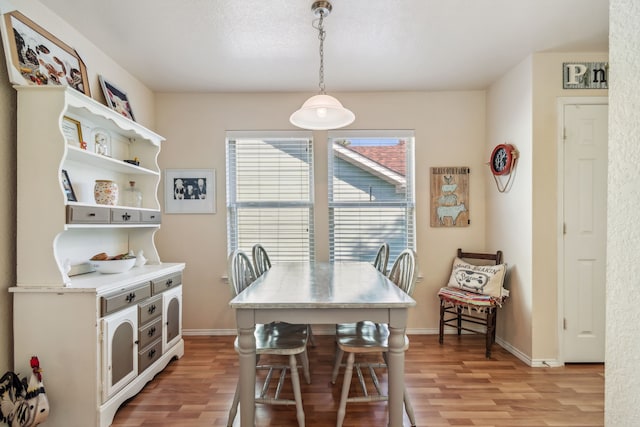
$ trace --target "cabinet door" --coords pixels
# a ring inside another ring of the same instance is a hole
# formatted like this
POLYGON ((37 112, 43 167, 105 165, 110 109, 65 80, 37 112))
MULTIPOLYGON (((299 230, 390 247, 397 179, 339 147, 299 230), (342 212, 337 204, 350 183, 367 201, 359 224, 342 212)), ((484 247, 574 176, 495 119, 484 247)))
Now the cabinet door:
POLYGON ((138 375, 138 313, 137 306, 133 306, 106 317, 102 319, 103 331, 102 353, 103 357, 103 372, 102 376, 103 390, 102 401, 104 402, 120 390, 138 375))
POLYGON ((163 354, 181 339, 182 319, 182 285, 175 288, 164 292, 163 293, 163 337, 162 350, 163 354))

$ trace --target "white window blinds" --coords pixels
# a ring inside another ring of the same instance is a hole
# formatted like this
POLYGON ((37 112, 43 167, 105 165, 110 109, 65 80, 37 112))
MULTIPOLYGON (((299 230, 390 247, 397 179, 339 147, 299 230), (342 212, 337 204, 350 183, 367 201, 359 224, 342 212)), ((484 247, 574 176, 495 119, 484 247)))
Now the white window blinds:
POLYGON ((229 252, 239 248, 250 254, 252 246, 257 243, 261 243, 267 251, 272 262, 285 261, 300 261, 313 259, 314 250, 313 227, 313 169, 312 142, 310 137, 290 136, 286 133, 261 137, 254 135, 246 136, 229 133, 227 137, 227 172, 228 248, 229 252))
POLYGON ((390 264, 406 248, 415 249, 414 140, 412 132, 404 131, 367 132, 361 131, 336 131, 329 134, 329 244, 331 261, 373 261, 381 243, 386 242, 390 245, 390 264))

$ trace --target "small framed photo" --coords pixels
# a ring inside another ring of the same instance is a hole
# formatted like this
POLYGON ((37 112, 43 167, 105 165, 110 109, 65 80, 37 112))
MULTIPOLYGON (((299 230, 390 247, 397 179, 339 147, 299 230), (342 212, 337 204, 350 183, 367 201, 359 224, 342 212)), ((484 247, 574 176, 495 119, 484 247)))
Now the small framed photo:
POLYGON ((215 180, 215 169, 166 169, 164 178, 165 193, 164 191, 165 207, 165 213, 172 214, 211 214, 216 212, 215 205, 215 189, 216 185, 215 180))
POLYGON ((129 119, 135 121, 134 115, 131 106, 130 102, 126 93, 107 80, 101 75, 99 75, 99 80, 108 106, 120 114, 129 119))
POLYGON ((81 122, 76 120, 64 115, 62 123, 62 129, 66 140, 68 144, 85 149, 86 149, 86 144, 83 140, 81 122))
POLYGON ((68 201, 76 202, 78 200, 77 199, 70 181, 67 171, 63 169, 62 171, 61 169, 61 181, 68 201))
POLYGON ((0 22, 0 26, 7 62, 10 82, 19 85, 44 85, 69 86, 90 97, 90 87, 85 65, 75 50, 18 11, 12 11, 4 15, 0 22))

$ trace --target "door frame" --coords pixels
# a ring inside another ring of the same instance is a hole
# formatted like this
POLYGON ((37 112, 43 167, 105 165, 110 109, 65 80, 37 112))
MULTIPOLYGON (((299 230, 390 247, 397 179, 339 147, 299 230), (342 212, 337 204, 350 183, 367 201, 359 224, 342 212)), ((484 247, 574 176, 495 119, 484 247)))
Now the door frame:
POLYGON ((557 222, 557 285, 557 299, 558 303, 557 310, 558 361, 561 365, 565 365, 564 338, 564 292, 565 288, 564 277, 564 163, 564 126, 565 120, 564 107, 568 105, 609 105, 608 96, 587 96, 583 97, 559 97, 557 100, 557 222))

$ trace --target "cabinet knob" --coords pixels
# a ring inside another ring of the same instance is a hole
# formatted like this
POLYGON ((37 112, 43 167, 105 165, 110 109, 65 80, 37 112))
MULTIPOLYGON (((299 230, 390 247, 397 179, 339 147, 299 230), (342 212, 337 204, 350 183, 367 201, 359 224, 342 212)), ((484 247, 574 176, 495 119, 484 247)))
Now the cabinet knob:
POLYGON ((148 336, 151 337, 155 335, 156 329, 157 328, 154 327, 150 328, 148 332, 148 336))
POLYGON ((151 349, 148 353, 148 357, 151 358, 153 358, 156 352, 156 350, 155 349, 151 349))
POLYGON ((95 217, 96 215, 96 214, 92 212, 87 215, 90 217, 95 217))
POLYGON ((123 221, 127 221, 130 220, 131 217, 132 216, 127 213, 123 214, 122 217, 123 221))
POLYGON ((150 306, 149 305, 148 312, 149 314, 153 314, 155 312, 156 308, 155 304, 154 304, 150 306))
POLYGON ((126 296, 126 300, 129 304, 130 303, 136 298, 136 294, 133 292, 126 296))
POLYGON ((166 287, 171 287, 173 283, 173 280, 172 279, 168 279, 166 282, 166 287))

